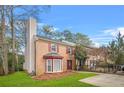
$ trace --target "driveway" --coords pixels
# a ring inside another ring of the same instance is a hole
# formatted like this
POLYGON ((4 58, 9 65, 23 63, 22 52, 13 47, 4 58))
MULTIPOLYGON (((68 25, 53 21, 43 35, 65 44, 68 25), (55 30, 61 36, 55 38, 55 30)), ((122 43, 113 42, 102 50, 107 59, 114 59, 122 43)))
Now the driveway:
POLYGON ((84 79, 78 81, 83 82, 98 86, 105 87, 124 87, 124 76, 120 75, 111 74, 107 74, 99 73, 101 74, 96 73, 99 75, 92 77, 91 77, 84 79))

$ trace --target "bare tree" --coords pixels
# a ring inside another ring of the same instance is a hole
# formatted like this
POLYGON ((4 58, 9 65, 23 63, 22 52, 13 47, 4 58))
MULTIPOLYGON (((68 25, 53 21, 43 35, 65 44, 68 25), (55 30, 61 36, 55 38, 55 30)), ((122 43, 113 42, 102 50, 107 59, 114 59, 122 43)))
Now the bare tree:
MULTIPOLYGON (((20 51, 19 51, 22 47, 22 45, 24 49, 26 43, 25 42, 25 32, 26 34, 25 27, 26 25, 25 24, 26 20, 31 16, 31 17, 35 17, 36 19, 40 19, 39 13, 40 14, 50 8, 50 6, 32 6, 16 5, 9 5, 3 6, 5 5, 1 6, 0 7, 0 21, 2 37, 2 39, 4 42, 6 38, 5 36, 6 32, 5 34, 6 29, 8 33, 9 31, 9 39, 8 39, 10 43, 9 42, 10 49, 12 53, 12 71, 15 71, 15 65, 18 65, 19 61, 18 63, 18 55, 20 51)), ((8 72, 6 67, 8 67, 7 60, 8 59, 3 59, 6 60, 6 63, 5 60, 3 66, 5 70, 6 69, 5 73, 9 73, 8 72)), ((3 50, 6 51, 7 53, 7 50, 3 50)), ((4 48, 6 47, 1 47, 4 48)))
POLYGON ((15 64, 18 65, 18 48, 20 45, 24 45, 24 42, 17 42, 20 40, 21 41, 25 41, 24 37, 22 40, 18 36, 18 34, 22 33, 20 34, 24 36, 21 37, 26 36, 23 34, 27 33, 25 31, 25 25, 22 26, 23 25, 19 25, 24 23, 25 24, 25 21, 31 16, 32 16, 38 19, 39 17, 39 15, 42 11, 43 13, 44 7, 48 7, 49 9, 49 6, 25 6, 17 5, 19 6, 14 6, 10 5, 12 6, 5 6, 7 7, 7 11, 6 13, 9 20, 10 29, 11 33, 12 41, 12 56, 13 54, 12 58, 13 56, 12 61, 12 71, 15 71, 15 64), (19 40, 17 40, 18 37, 19 40), (16 12, 19 11, 21 12, 16 12))
POLYGON ((2 53, 1 58, 2 56, 1 60, 2 58, 2 65, 4 73, 4 74, 8 74, 8 68, 7 55, 7 46, 5 40, 5 29, 6 31, 5 22, 5 10, 4 12, 5 8, 4 6, 0 6, 0 12, 1 18, 0 16, 1 20, 1 39, 2 39, 0 43, 1 43, 0 46, 1 44, 2 52, 1 50, 2 53))

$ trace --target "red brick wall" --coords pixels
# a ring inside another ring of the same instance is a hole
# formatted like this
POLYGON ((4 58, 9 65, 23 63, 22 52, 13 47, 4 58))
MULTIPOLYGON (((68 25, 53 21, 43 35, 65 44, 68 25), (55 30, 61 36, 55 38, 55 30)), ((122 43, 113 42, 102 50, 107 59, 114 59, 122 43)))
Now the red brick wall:
MULTIPOLYGON (((48 44, 52 42, 41 40, 37 40, 36 43, 36 75, 39 75, 45 73, 45 59, 43 59, 43 56, 47 54, 48 52, 49 54, 49 51, 48 44)), ((67 69, 67 60, 69 60, 69 54, 66 53, 66 45, 59 44, 59 49, 58 54, 59 54, 65 58, 62 59, 63 63, 63 71, 66 71, 67 69)), ((72 57, 72 65, 73 67, 72 68, 74 69, 75 62, 74 55, 72 57)))

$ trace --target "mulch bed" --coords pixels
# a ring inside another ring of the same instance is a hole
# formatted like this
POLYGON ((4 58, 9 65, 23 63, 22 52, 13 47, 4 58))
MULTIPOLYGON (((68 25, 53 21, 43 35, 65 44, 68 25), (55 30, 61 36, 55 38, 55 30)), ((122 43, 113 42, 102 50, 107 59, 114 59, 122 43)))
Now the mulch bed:
POLYGON ((42 75, 38 76, 34 76, 33 79, 38 80, 46 80, 55 79, 59 79, 65 76, 71 75, 75 73, 76 72, 70 71, 65 71, 67 72, 54 73, 46 73, 42 75))

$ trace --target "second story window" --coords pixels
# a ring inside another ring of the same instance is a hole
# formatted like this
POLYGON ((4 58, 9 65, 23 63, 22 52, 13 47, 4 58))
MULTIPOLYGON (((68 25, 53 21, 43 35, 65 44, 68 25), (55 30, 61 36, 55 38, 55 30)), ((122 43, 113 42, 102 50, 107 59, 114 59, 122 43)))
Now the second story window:
POLYGON ((72 48, 71 47, 67 47, 67 52, 68 54, 72 54, 72 48))
POLYGON ((57 44, 51 44, 51 52, 57 52, 57 44))

